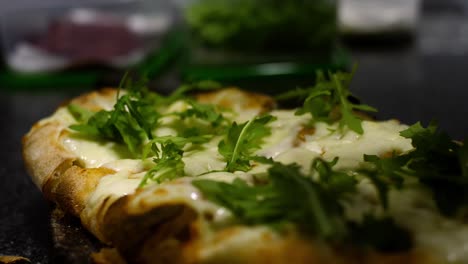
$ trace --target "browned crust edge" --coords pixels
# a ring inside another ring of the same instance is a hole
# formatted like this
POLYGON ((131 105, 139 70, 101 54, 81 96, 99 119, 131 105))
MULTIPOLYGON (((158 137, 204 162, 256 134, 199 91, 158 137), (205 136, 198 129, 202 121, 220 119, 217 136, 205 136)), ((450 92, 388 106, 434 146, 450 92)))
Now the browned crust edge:
POLYGON ((268 112, 276 107, 276 103, 272 97, 262 94, 251 92, 247 92, 239 89, 235 87, 229 87, 224 89, 211 92, 199 93, 195 97, 200 103, 214 104, 224 108, 230 109, 241 110, 256 110, 262 113, 268 112))
MULTIPOLYGON (((104 168, 82 168, 78 163, 79 158, 62 145, 62 133, 68 128, 58 120, 51 120, 45 119, 34 124, 30 131, 22 138, 22 153, 25 166, 27 171, 36 185, 43 193, 47 199, 54 202, 65 211, 78 217, 85 206, 88 195, 92 193, 101 177, 115 172, 104 168)), ((73 103, 86 108, 98 110, 103 108, 102 102, 106 100, 110 102, 114 100, 116 94, 116 90, 107 88, 102 90, 85 94, 70 101, 67 103, 73 103)))
MULTIPOLYGON (((56 169, 61 168, 62 173, 71 166, 66 166, 74 163, 78 157, 63 147, 60 140, 61 133, 67 128, 58 121, 49 120, 43 120, 34 124, 31 129, 22 139, 22 153, 25 166, 34 183, 41 189, 53 174, 59 173, 56 169)), ((98 102, 106 100, 112 102, 116 94, 116 89, 106 88, 99 91, 88 93, 71 100, 67 104, 72 103, 90 109, 102 109, 102 105, 98 102)))

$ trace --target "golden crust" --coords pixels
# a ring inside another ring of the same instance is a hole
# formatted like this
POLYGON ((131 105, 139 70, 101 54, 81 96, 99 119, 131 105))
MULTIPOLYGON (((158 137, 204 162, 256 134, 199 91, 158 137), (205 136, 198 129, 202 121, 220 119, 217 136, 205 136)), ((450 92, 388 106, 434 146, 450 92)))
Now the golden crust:
POLYGON ((31 263, 29 259, 19 256, 0 256, 0 264, 22 264, 31 263))
POLYGON ((102 109, 108 109, 112 108, 116 98, 118 90, 114 88, 103 88, 97 91, 94 91, 80 96, 73 99, 69 102, 61 105, 65 106, 71 103, 76 104, 80 106, 94 111, 98 111, 102 109))
POLYGON ((57 122, 48 122, 43 124, 39 123, 35 124, 32 129, 23 139, 23 157, 27 171, 31 176, 35 184, 41 189, 51 176, 55 174, 59 174, 70 166, 76 160, 76 156, 75 156, 63 147, 59 139, 63 126, 57 122), (59 167, 63 171, 56 171, 59 167))
POLYGON ((95 189, 100 179, 104 176, 115 173, 115 171, 107 168, 84 168, 76 166, 72 166, 61 175, 60 180, 57 180, 51 189, 46 192, 51 196, 50 199, 56 202, 62 208, 76 216, 80 216, 80 214, 86 205, 86 202, 89 196, 95 189))
POLYGON ((196 214, 194 210, 184 204, 166 204, 159 206, 155 206, 149 210, 141 213, 132 212, 129 208, 131 203, 138 198, 138 193, 121 198, 109 208, 102 224, 105 237, 110 240, 120 253, 128 259, 136 260, 141 263, 149 263, 147 256, 156 257, 153 263, 169 263, 166 261, 180 259, 181 245, 182 241, 178 240, 189 225, 196 220, 196 214))
MULTIPOLYGON (((105 175, 113 173, 112 170, 101 168, 97 169, 93 168, 81 168, 79 162, 79 158, 70 151, 65 148, 63 144, 63 135, 66 134, 68 125, 58 118, 50 118, 37 122, 23 138, 23 157, 26 169, 35 183, 42 191, 46 198, 57 203, 64 210, 78 217, 85 206, 86 200, 88 196, 95 188, 100 178, 105 175)), ((112 104, 116 94, 115 89, 106 89, 99 91, 86 94, 76 98, 69 102, 91 109, 98 110, 102 109, 112 104)))
MULTIPOLYGON (((66 130, 66 126, 58 120, 49 120, 45 119, 34 124, 30 131, 22 138, 23 152, 23 157, 26 169, 31 176, 34 182, 41 190, 47 181, 55 174, 56 177, 68 169, 77 159, 76 155, 65 149, 61 141, 61 137, 62 131, 66 130)), ((85 94, 76 98, 69 102, 90 109, 99 110, 113 104, 116 93, 116 89, 107 88, 102 90, 85 94)))

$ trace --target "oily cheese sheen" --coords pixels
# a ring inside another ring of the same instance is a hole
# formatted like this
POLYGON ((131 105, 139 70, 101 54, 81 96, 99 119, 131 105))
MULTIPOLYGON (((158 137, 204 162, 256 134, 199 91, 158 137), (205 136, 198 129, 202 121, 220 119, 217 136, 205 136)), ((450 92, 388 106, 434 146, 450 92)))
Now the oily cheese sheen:
MULTIPOLYGON (((185 143, 179 152, 182 168, 176 176, 160 182, 146 179, 155 165, 154 159, 162 149, 163 143, 156 143, 153 155, 135 156, 123 142, 100 137, 80 134, 71 126, 80 122, 77 117, 63 105, 51 116, 37 123, 25 137, 23 144, 25 161, 34 180, 48 198, 56 202, 64 210, 80 218, 84 226, 115 251, 102 251, 94 256, 95 262, 104 263, 118 255, 119 261, 141 263, 389 263, 468 263, 468 225, 459 220, 447 217, 440 213, 429 190, 419 183, 409 183, 402 189, 390 189, 388 193, 388 207, 385 212, 399 226, 411 234, 412 248, 403 252, 381 253, 371 250, 354 254, 337 250, 323 241, 311 239, 295 231, 283 233, 266 224, 247 224, 233 211, 212 199, 196 186, 195 181, 206 180, 231 184, 238 179, 250 186, 267 183, 271 163, 252 160, 247 170, 226 170, 229 161, 219 149, 225 137, 222 133, 212 134, 196 147, 194 142, 185 143), (54 161, 38 161, 36 148, 40 147, 47 151, 47 147, 32 140, 52 125, 55 130, 50 135, 55 147, 44 158, 54 161), (73 187, 80 196, 65 192, 73 187), (74 180, 64 176, 76 171, 74 180), (55 168, 43 169, 46 164, 55 168)), ((411 139, 401 136, 400 132, 409 128, 395 120, 378 121, 362 120, 362 133, 342 128, 338 122, 315 122, 312 129, 313 115, 298 115, 295 110, 274 109, 275 104, 271 98, 231 88, 196 97, 198 102, 219 106, 230 123, 242 124, 267 113, 272 118, 267 124, 269 131, 250 155, 285 164, 297 164, 304 175, 312 175, 310 180, 317 180, 312 168, 314 160, 320 159, 329 162, 338 157, 332 169, 342 171, 358 171, 365 166, 364 155, 386 156, 397 153, 405 153, 413 150, 411 139)), ((368 211, 380 216, 384 214, 377 187, 369 178, 359 178, 353 194, 343 206, 345 219, 361 223, 368 211)), ((189 101, 178 98, 161 110, 163 116, 151 133, 157 138, 176 137, 181 115, 173 113, 184 113, 199 106, 189 101)), ((118 92, 112 88, 75 98, 71 103, 92 111, 111 110, 118 92)))

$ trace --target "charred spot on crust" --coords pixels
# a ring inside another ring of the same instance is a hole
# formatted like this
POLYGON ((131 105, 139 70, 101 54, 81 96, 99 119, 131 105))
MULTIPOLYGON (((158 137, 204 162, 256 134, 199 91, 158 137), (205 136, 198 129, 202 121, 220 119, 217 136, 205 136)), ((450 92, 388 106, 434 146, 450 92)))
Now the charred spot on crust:
POLYGON ((203 216, 205 220, 210 222, 214 220, 214 214, 212 212, 206 211, 204 213, 203 211, 203 216))
POLYGON ((313 135, 315 134, 316 130, 316 128, 312 126, 303 126, 299 132, 297 134, 295 139, 293 143, 293 146, 296 147, 300 145, 302 143, 306 141, 306 136, 313 135))
POLYGON ((158 196, 165 196, 169 194, 169 193, 166 189, 162 188, 158 188, 154 190, 153 194, 157 195, 158 196))

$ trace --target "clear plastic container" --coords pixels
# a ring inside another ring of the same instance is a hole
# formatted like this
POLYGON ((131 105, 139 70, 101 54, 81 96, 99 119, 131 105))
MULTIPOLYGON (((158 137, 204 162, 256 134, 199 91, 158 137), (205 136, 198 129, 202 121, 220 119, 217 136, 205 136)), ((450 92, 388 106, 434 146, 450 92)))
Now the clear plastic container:
POLYGON ((341 0, 339 7, 339 28, 343 35, 361 35, 399 33, 403 33, 414 34, 420 19, 421 0, 341 0))
POLYGON ((220 81, 234 83, 245 80, 253 80, 256 86, 261 78, 265 80, 269 88, 272 83, 278 83, 278 79, 284 80, 290 77, 295 79, 304 77, 308 83, 318 69, 338 69, 346 67, 348 63, 347 55, 337 46, 337 0, 316 0, 312 1, 294 0, 285 1, 269 0, 262 1, 252 0, 186 0, 183 8, 187 26, 191 39, 190 44, 183 68, 183 77, 188 80, 201 79, 212 79, 220 81))
POLYGON ((38 1, 29 0, 10 5, 7 11, 3 11, 1 23, 2 27, 3 57, 10 70, 23 73, 33 73, 56 72, 61 70, 79 68, 91 65, 122 69, 138 64, 161 47, 162 40, 167 34, 174 23, 175 9, 170 1, 139 1, 135 0, 93 1, 62 1, 58 0, 38 1))
POLYGON ((194 39, 206 47, 215 48, 221 48, 225 50, 261 52, 275 52, 308 51, 316 49, 326 50, 335 42, 337 29, 336 24, 336 14, 337 6, 335 0, 316 0, 312 1, 294 0, 266 0, 262 1, 250 0, 198 0, 189 2, 185 11, 187 23, 193 35, 194 39))

